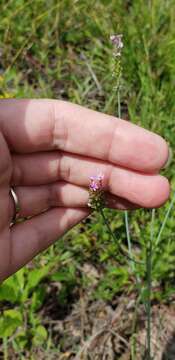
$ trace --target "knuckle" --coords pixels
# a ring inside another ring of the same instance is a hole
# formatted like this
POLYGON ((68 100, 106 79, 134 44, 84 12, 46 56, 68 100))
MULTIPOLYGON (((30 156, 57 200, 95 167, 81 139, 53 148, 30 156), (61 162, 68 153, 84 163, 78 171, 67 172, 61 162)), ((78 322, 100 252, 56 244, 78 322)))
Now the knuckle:
POLYGON ((68 129, 66 125, 66 121, 64 113, 63 106, 61 101, 53 101, 51 107, 52 128, 51 132, 52 134, 52 142, 53 148, 58 149, 65 150, 67 142, 68 136, 68 129))

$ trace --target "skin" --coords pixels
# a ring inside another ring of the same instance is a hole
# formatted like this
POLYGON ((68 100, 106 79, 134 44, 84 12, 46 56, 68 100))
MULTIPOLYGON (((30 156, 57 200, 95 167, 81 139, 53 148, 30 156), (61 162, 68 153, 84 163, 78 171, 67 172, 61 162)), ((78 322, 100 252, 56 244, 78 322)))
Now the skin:
POLYGON ((104 173, 104 184, 106 195, 107 206, 118 209, 134 209, 140 207, 152 208, 161 206, 168 199, 170 190, 168 180, 159 174, 160 169, 164 166, 168 158, 168 148, 166 142, 159 136, 126 121, 81 107, 67 102, 54 100, 0 100, 0 227, 0 280, 2 281, 20 268, 40 252, 45 249, 68 230, 88 216, 90 211, 87 206, 89 177, 98 173, 104 173), (14 214, 14 202, 8 190, 13 186, 18 197, 20 205, 20 216, 31 216, 31 218, 21 223, 9 227, 14 214))

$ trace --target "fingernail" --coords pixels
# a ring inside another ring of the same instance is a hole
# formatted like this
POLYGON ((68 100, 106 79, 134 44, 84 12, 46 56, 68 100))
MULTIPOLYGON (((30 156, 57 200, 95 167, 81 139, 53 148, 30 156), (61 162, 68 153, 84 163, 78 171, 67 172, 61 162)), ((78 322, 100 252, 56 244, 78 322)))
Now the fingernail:
POLYGON ((172 160, 173 156, 173 152, 170 146, 169 149, 169 153, 167 161, 163 167, 162 168, 162 169, 166 169, 170 164, 172 160))

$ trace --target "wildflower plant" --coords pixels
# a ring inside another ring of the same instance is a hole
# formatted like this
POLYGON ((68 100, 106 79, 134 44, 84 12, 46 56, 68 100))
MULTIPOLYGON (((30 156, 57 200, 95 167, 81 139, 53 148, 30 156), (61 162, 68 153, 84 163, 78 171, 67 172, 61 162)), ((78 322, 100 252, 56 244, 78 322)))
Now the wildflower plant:
MULTIPOLYGON (((155 209, 151 209, 150 235, 144 248, 145 257, 144 261, 136 260, 132 249, 128 215, 128 211, 124 211, 124 217, 128 250, 124 249, 122 245, 118 243, 116 236, 111 229, 108 219, 107 219, 104 211, 105 203, 105 189, 104 185, 105 181, 104 174, 96 172, 98 174, 92 174, 89 180, 89 197, 88 206, 94 210, 98 211, 101 215, 110 235, 118 245, 119 252, 127 259, 129 260, 132 273, 135 277, 136 287, 138 294, 135 305, 135 312, 132 329, 131 348, 131 359, 134 360, 136 357, 136 339, 135 334, 137 314, 138 312, 138 307, 141 302, 143 303, 146 315, 146 347, 144 355, 144 360, 153 360, 151 344, 151 319, 152 315, 151 310, 152 284, 153 268, 155 264, 155 258, 156 250, 161 240, 162 233, 164 229, 174 204, 175 204, 175 194, 174 194, 157 235, 155 233, 155 209), (144 279, 140 278, 138 269, 136 266, 137 264, 142 266, 142 274, 144 274, 144 279)), ((111 35, 110 37, 113 47, 113 54, 112 75, 114 82, 113 88, 116 92, 117 98, 117 116, 121 119, 121 103, 120 96, 122 72, 122 51, 124 46, 123 39, 123 34, 111 35)))
MULTIPOLYGON (((151 343, 151 315, 152 317, 151 308, 152 286, 152 277, 154 261, 154 254, 158 244, 171 210, 174 204, 175 200, 175 194, 171 201, 168 209, 156 238, 154 229, 155 217, 155 209, 151 210, 150 236, 145 247, 145 262, 139 262, 139 264, 143 265, 145 270, 145 277, 146 281, 145 288, 141 286, 141 280, 138 275, 136 269, 135 264, 137 264, 133 257, 130 234, 128 216, 128 212, 124 211, 126 234, 128 246, 128 250, 129 256, 127 256, 130 261, 131 269, 135 276, 138 292, 139 292, 138 297, 136 300, 136 313, 137 311, 137 307, 142 298, 144 304, 146 315, 147 322, 146 331, 146 339, 145 360, 153 360, 152 354, 151 343), (144 292, 147 295, 142 296, 144 292)), ((113 68, 112 75, 114 79, 115 83, 114 90, 118 91, 117 92, 117 114, 120 119, 121 117, 121 105, 120 94, 121 86, 122 68, 122 64, 121 60, 122 50, 124 46, 122 38, 122 33, 118 35, 111 35, 110 38, 114 48, 113 57, 113 68)), ((136 354, 134 349, 132 352, 132 343, 131 346, 131 351, 132 359, 135 359, 136 354)), ((136 348, 135 343, 133 348, 136 348)), ((133 338, 134 340, 134 333, 133 338)))
MULTIPOLYGON (((147 321, 147 338, 145 355, 147 360, 152 360, 151 351, 151 302, 152 280, 152 260, 153 238, 154 221, 155 215, 155 210, 153 209, 152 211, 151 230, 150 238, 146 250, 146 261, 142 264, 145 266, 146 278, 146 293, 145 306, 147 321)), ((122 34, 117 35, 112 35, 110 38, 114 48, 113 57, 113 72, 112 74, 115 81, 115 85, 113 89, 117 91, 117 114, 120 119, 121 117, 121 110, 120 89, 120 85, 122 73, 121 57, 121 53, 124 46, 122 39, 122 34)), ((136 272, 135 263, 133 259, 133 255, 132 251, 130 234, 128 217, 128 213, 126 210, 124 213, 125 221, 126 235, 127 239, 130 262, 132 272, 135 274, 137 286, 139 293, 138 299, 141 298, 142 289, 140 285, 140 280, 136 272)), ((132 357, 136 357, 135 356, 134 352, 132 357)), ((139 302, 136 300, 137 304, 139 302)), ((133 347, 135 348, 135 343, 133 347)))
MULTIPOLYGON (((103 209, 105 206, 105 193, 103 184, 104 178, 104 174, 94 174, 90 177, 89 190, 89 197, 88 206, 94 210, 100 212, 106 226, 110 234, 114 241, 117 241, 115 234, 114 234, 104 213, 103 209)), ((152 216, 152 221, 151 240, 148 245, 147 252, 146 260, 147 288, 147 302, 145 306, 146 311, 147 315, 147 349, 146 351, 147 355, 146 360, 152 360, 151 355, 151 282, 152 260, 152 249, 153 227, 153 222, 155 213, 153 209, 152 216)), ((115 84, 113 88, 117 91, 118 107, 118 117, 121 118, 120 90, 120 84, 122 73, 122 65, 121 60, 122 50, 124 45, 122 39, 124 35, 120 34, 118 35, 111 35, 110 39, 113 45, 114 50, 113 53, 113 67, 112 74, 115 84)), ((128 217, 128 213, 129 212, 125 211, 125 220, 126 234, 128 246, 128 252, 126 253, 120 245, 118 250, 129 260, 131 265, 131 269, 134 274, 136 273, 135 264, 139 264, 144 265, 144 263, 139 262, 134 259, 132 252, 130 235, 128 217)), ((139 290, 140 286, 140 280, 136 274, 136 282, 139 290)), ((140 295, 138 298, 140 299, 140 295)))

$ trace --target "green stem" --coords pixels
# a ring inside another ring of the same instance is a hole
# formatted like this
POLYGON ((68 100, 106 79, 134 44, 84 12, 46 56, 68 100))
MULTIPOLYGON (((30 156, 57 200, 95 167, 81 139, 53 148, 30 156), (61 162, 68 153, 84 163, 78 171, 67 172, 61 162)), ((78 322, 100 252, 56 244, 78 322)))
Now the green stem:
POLYGON ((155 242, 155 248, 156 248, 160 241, 162 233, 165 227, 167 221, 169 217, 169 215, 173 207, 175 200, 175 192, 174 194, 171 201, 167 211, 165 215, 164 219, 160 228, 157 238, 155 242))
POLYGON ((118 117, 121 118, 121 106, 120 93, 120 89, 118 89, 117 94, 117 103, 118 113, 118 117))
MULTIPOLYGON (((125 221, 126 235, 127 237, 128 251, 130 255, 131 260, 133 256, 132 253, 131 241, 129 228, 128 213, 126 210, 124 213, 125 221)), ((130 263, 132 271, 135 272, 135 264, 131 261, 130 263)))
MULTIPOLYGON (((124 211, 125 225, 126 233, 128 248, 129 255, 131 259, 133 258, 131 242, 129 227, 128 215, 128 211, 124 211)), ((118 113, 118 117, 121 118, 121 105, 120 94, 120 90, 118 87, 117 96, 117 101, 118 113)), ((134 273, 135 271, 135 265, 133 261, 130 261, 131 268, 134 273)))
POLYGON ((151 360, 151 300, 152 276, 151 278, 152 268, 151 253, 152 251, 151 246, 148 250, 147 248, 146 264, 147 272, 147 310, 147 358, 145 359, 150 360, 151 360))
MULTIPOLYGON (((111 236, 116 243, 116 239, 117 241, 116 237, 111 229, 108 221, 107 218, 106 218, 102 208, 99 208, 98 210, 101 214, 105 224, 111 236)), ((125 252, 121 247, 120 245, 120 250, 122 254, 123 255, 129 260, 135 263, 140 265, 144 265, 144 263, 137 261, 129 256, 125 252)))
POLYGON ((151 213, 151 225, 150 238, 148 246, 146 253, 146 262, 147 282, 147 302, 146 306, 147 312, 147 358, 145 359, 150 360, 152 359, 151 354, 151 304, 152 284, 152 262, 153 248, 154 228, 155 213, 155 209, 153 209, 151 213))

